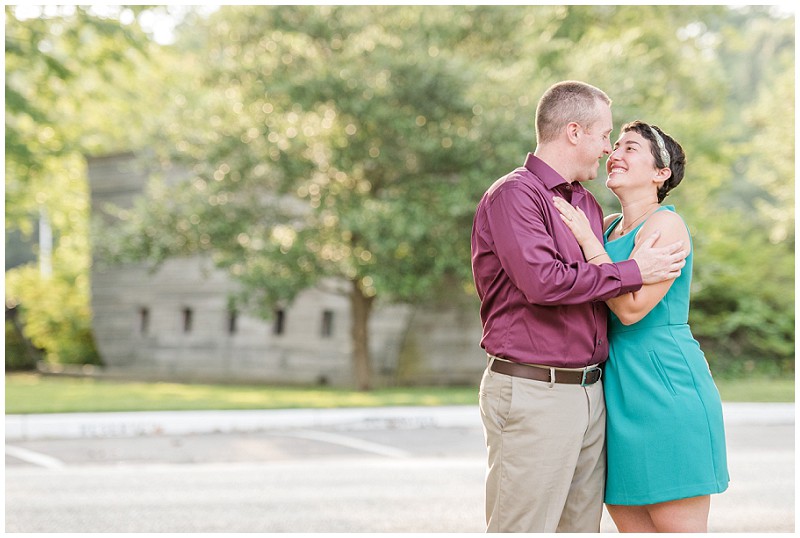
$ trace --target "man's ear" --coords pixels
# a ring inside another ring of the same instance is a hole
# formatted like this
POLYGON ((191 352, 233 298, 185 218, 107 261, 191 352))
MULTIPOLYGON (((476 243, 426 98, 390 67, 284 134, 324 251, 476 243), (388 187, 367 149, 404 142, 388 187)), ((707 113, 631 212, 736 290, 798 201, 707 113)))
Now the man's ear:
POLYGON ((578 144, 578 139, 582 131, 582 127, 578 123, 574 122, 569 122, 565 128, 568 140, 574 144, 578 144))

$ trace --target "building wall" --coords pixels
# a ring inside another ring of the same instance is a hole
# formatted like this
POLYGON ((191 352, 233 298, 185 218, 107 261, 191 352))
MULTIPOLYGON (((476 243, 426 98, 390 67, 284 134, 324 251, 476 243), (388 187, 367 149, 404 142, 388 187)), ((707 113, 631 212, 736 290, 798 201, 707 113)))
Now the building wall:
MULTIPOLYGON (((349 301, 345 296, 315 288, 302 291, 291 305, 271 320, 260 320, 242 312, 232 317, 227 300, 237 285, 203 256, 170 259, 154 270, 141 263, 110 267, 95 262, 92 272, 93 327, 98 349, 110 372, 143 378, 194 381, 350 385, 352 380, 349 301)), ((370 321, 370 349, 377 384, 477 384, 486 359, 479 347, 480 329, 477 300, 452 304, 440 301, 425 305, 377 304, 370 321)), ((146 162, 129 153, 87 159, 93 211, 102 214, 107 203, 129 208, 142 191, 149 173, 146 162)), ((172 170, 171 182, 180 180, 180 171, 172 170)))

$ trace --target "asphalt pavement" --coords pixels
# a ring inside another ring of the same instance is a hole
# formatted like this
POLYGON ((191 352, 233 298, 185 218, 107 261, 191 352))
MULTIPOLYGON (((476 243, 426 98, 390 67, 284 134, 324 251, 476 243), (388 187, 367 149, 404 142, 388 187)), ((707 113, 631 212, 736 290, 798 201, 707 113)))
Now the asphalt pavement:
MULTIPOLYGON (((486 460, 478 406, 305 410, 118 413, 6 416, 5 532, 182 532, 356 532, 471 533, 483 531, 483 484, 486 460)), ((728 404, 724 406, 731 486, 725 493, 713 496, 709 525, 710 532, 795 532, 794 404, 728 404)), ((607 513, 601 524, 601 532, 617 531, 607 513)))

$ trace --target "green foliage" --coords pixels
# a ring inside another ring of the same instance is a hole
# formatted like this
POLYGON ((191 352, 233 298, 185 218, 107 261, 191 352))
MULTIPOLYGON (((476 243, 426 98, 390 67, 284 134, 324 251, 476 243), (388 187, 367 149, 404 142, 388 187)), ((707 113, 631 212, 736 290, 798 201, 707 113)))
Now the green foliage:
MULTIPOLYGON (((148 41, 136 24, 122 25, 116 20, 93 14, 90 8, 67 6, 27 7, 49 13, 38 17, 18 18, 19 7, 5 6, 5 111, 5 211, 6 233, 33 242, 39 212, 47 215, 53 231, 52 279, 40 277, 34 267, 19 266, 6 272, 6 304, 19 305, 24 336, 45 350, 46 360, 67 363, 80 362, 95 363, 99 360, 92 344, 88 281, 90 261, 89 238, 89 199, 83 154, 112 151, 139 143, 144 132, 143 109, 135 113, 130 105, 139 79, 143 84, 156 72, 137 78, 136 66, 144 65, 148 41)), ((125 8, 135 15, 143 8, 125 8)), ((13 352, 13 340, 5 351, 13 352)))
POLYGON ((25 338, 22 332, 9 317, 9 312, 7 309, 5 327, 5 371, 31 370, 35 369, 39 357, 37 352, 33 346, 25 338))
POLYGON ((699 219, 698 228, 705 231, 695 235, 695 283, 693 287, 691 322, 695 335, 704 347, 713 371, 725 375, 758 372, 773 374, 792 372, 794 368, 794 243, 788 241, 775 244, 768 240, 762 230, 742 226, 748 220, 738 212, 730 210, 723 214, 715 212, 699 219))
MULTIPOLYGON (((42 204, 53 217, 55 226, 65 227, 77 220, 70 212, 86 215, 87 199, 83 199, 83 207, 76 207, 75 200, 60 198, 74 190, 77 181, 86 181, 80 173, 71 175, 73 165, 64 173, 62 159, 73 159, 83 153, 113 150, 116 144, 129 145, 136 135, 118 133, 124 130, 115 122, 128 123, 124 131, 131 134, 130 114, 113 118, 109 115, 120 110, 109 103, 119 103, 127 96, 113 89, 125 77, 131 78, 133 63, 140 61, 146 40, 141 32, 136 33, 136 25, 124 26, 115 21, 93 15, 84 8, 55 7, 57 14, 21 20, 16 17, 17 7, 5 6, 5 78, 6 106, 5 126, 6 226, 30 232, 29 220, 42 204)), ((64 233, 73 233, 67 227, 64 233)))
MULTIPOLYGON (((536 143, 533 122, 537 98, 552 82, 579 78, 603 88, 612 98, 616 125, 635 119, 656 123, 679 140, 688 154, 687 178, 670 197, 691 228, 696 251, 692 324, 716 371, 792 368, 794 341, 794 125, 794 80, 794 18, 774 14, 767 6, 224 6, 208 18, 192 13, 179 28, 176 46, 158 47, 144 39, 138 24, 122 25, 77 7, 72 15, 21 21, 6 7, 6 227, 32 235, 31 216, 45 206, 59 238, 55 258, 73 263, 62 282, 88 272, 85 175, 76 154, 152 147, 163 170, 155 172, 148 197, 132 209, 116 211, 122 227, 112 234, 105 224, 98 254, 108 261, 143 259, 156 263, 169 256, 205 252, 242 284, 242 297, 265 316, 303 288, 339 276, 366 299, 415 301, 442 291, 445 282, 471 293, 468 250, 472 215, 480 195, 493 180, 519 164, 536 143), (186 180, 178 187, 165 180, 174 164, 186 167, 186 180)), ((599 179, 590 187, 610 213, 617 203, 599 179)))
POLYGON ((356 282, 368 297, 379 295, 389 300, 410 300, 425 296, 448 272, 469 279, 468 232, 476 198, 490 172, 483 168, 482 157, 491 151, 493 138, 469 95, 480 75, 461 54, 432 53, 434 34, 429 39, 410 39, 403 33, 421 23, 421 12, 388 8, 291 7, 223 9, 209 24, 209 48, 184 52, 190 65, 204 64, 208 86, 202 117, 182 108, 162 132, 176 137, 158 146, 179 148, 180 153, 169 157, 192 165, 192 179, 179 187, 155 195, 137 212, 120 214, 128 220, 126 237, 138 246, 120 249, 157 261, 166 255, 207 249, 245 285, 247 297, 264 312, 323 277, 339 277, 356 282))
POLYGON ((91 316, 88 306, 88 276, 85 271, 61 271, 54 273, 52 277, 43 277, 36 265, 25 265, 7 273, 6 278, 6 304, 19 307, 22 312, 20 316, 25 335, 36 347, 45 351, 45 357, 49 362, 64 364, 100 364, 100 359, 95 349, 91 332, 91 316))
MULTIPOLYGON (((603 67, 610 73, 624 73, 622 94, 613 83, 602 85, 613 97, 616 122, 640 119, 660 125, 683 145, 688 157, 686 177, 666 201, 675 205, 691 229, 695 251, 692 306, 690 321, 715 373, 734 375, 759 371, 771 374, 794 370, 794 124, 778 118, 794 116, 794 19, 772 17, 766 9, 753 6, 734 9, 708 6, 677 11, 666 6, 616 7, 613 22, 650 11, 677 25, 635 26, 615 37, 607 35, 596 45, 626 51, 603 67)), ((617 210, 617 201, 597 184, 590 187, 609 211, 617 210)))

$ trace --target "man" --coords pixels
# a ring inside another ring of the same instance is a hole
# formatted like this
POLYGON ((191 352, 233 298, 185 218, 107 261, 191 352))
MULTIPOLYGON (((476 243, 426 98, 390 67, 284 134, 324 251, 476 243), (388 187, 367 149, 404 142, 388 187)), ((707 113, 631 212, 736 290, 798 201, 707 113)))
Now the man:
POLYGON ((606 299, 637 290, 643 285, 678 277, 686 254, 681 243, 654 249, 655 236, 647 239, 631 260, 613 264, 593 265, 586 262, 578 244, 560 218, 552 200, 559 195, 585 212, 599 238, 602 234, 602 210, 595 199, 580 183, 596 178, 600 159, 611 153, 610 135, 612 130, 611 101, 603 91, 582 82, 568 81, 553 85, 540 99, 536 114, 537 147, 521 167, 496 181, 487 191, 477 207, 472 234, 472 264, 475 283, 480 298, 483 333, 481 344, 490 358, 481 382, 480 406, 488 452, 488 470, 486 482, 486 515, 488 532, 599 532, 605 475, 605 409, 600 367, 608 356, 606 299))

